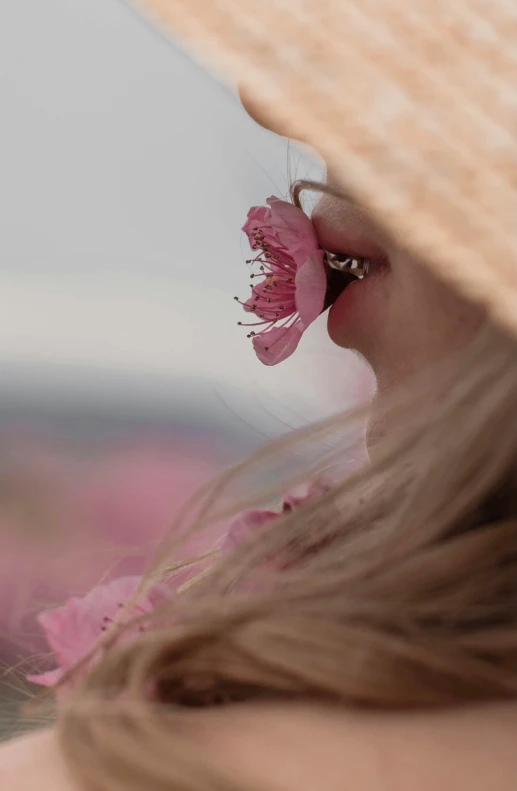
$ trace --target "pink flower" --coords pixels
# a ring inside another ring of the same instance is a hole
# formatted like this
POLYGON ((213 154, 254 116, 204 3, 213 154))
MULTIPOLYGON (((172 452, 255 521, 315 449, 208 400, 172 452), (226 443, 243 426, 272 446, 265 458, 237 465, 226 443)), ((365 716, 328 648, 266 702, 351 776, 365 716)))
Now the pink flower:
POLYGON ((257 531, 281 514, 277 511, 262 509, 251 509, 245 511, 237 516, 232 523, 222 546, 223 553, 232 551, 247 541, 257 531))
POLYGON ((248 336, 253 338, 253 347, 259 359, 266 365, 274 365, 284 360, 294 352, 303 333, 324 309, 327 281, 323 250, 319 246, 316 234, 311 220, 296 206, 272 196, 267 201, 268 207, 253 207, 242 230, 247 234, 252 250, 259 251, 254 259, 247 263, 260 263, 260 272, 250 276, 261 280, 253 287, 251 297, 245 302, 241 302, 247 312, 256 314, 258 321, 246 324, 239 322, 240 326, 261 327, 259 331, 251 330, 248 336))
POLYGON ((222 552, 230 552, 249 540, 255 533, 273 520, 277 519, 282 514, 301 507, 305 504, 321 496, 329 489, 328 485, 319 481, 315 481, 310 484, 301 486, 292 490, 284 496, 281 511, 262 509, 252 509, 245 511, 234 520, 231 525, 222 547, 222 552))
MULTIPOLYGON (((28 676, 28 681, 45 686, 54 686, 69 669, 92 649, 123 607, 135 593, 140 582, 140 577, 124 577, 96 587, 83 597, 71 597, 63 606, 43 612, 38 616, 38 620, 44 631, 48 643, 54 654, 58 667, 53 670, 40 674, 28 676)), ((163 588, 157 587, 148 595, 139 600, 126 616, 132 617, 152 611, 159 604, 167 600, 168 592, 163 588)), ((136 629, 124 634, 124 639, 135 635, 136 629)), ((137 629, 141 631, 145 628, 141 626, 137 629)))
POLYGON ((315 480, 308 484, 305 483, 291 489, 283 498, 283 511, 284 513, 295 509, 324 495, 330 488, 329 484, 324 483, 320 480, 315 480))
MULTIPOLYGON (((67 671, 91 651, 118 615, 119 622, 151 611, 170 600, 174 594, 173 590, 158 584, 145 596, 139 599, 129 611, 120 618, 120 611, 136 592, 141 579, 137 576, 126 576, 98 586, 82 597, 72 596, 63 606, 40 613, 38 619, 58 666, 54 669, 40 674, 34 674, 27 677, 32 683, 50 687, 56 685, 67 671)), ((307 486, 303 486, 289 492, 284 498, 281 511, 253 509, 244 512, 233 521, 221 547, 223 553, 232 551, 246 541, 256 532, 283 513, 300 507, 307 502, 321 495, 328 489, 327 485, 317 481, 307 486)), ((195 576, 199 570, 188 568, 174 582, 175 586, 195 576)), ((120 639, 127 640, 135 637, 146 628, 141 625, 124 633, 120 639)), ((88 666, 96 660, 94 655, 88 666)))

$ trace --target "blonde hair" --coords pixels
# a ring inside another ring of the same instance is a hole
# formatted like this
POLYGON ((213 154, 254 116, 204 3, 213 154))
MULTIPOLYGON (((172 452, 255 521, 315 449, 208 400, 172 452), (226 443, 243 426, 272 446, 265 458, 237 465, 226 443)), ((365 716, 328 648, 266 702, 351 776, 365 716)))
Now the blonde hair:
MULTIPOLYGON (((83 681, 61 715, 59 726, 62 747, 75 775, 94 791, 186 790, 233 787, 202 761, 187 738, 186 718, 202 718, 204 707, 259 698, 268 700, 305 699, 378 707, 425 707, 510 698, 517 694, 517 501, 517 344, 492 327, 485 327, 470 349, 443 369, 443 376, 414 386, 420 409, 416 418, 400 422, 396 435, 375 450, 371 463, 300 509, 282 516, 231 555, 215 563, 212 572, 156 617, 155 625, 132 643, 113 645, 83 681)), ((316 436, 333 435, 346 416, 315 429, 316 436)), ((214 490, 208 496, 209 511, 200 515, 199 528, 214 516, 214 490)))

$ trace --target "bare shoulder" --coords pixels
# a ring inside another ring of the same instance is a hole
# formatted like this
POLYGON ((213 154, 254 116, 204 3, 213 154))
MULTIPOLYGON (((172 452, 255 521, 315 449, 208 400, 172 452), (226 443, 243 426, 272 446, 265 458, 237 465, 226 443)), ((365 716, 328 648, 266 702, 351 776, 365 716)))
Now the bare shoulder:
POLYGON ((514 791, 517 786, 517 703, 471 707, 431 713, 390 713, 354 712, 338 708, 306 705, 262 706, 243 706, 213 714, 204 727, 203 747, 212 757, 214 753, 234 777, 242 775, 243 787, 271 787, 289 791, 311 791, 315 788, 336 791, 359 788, 365 791, 435 791, 442 788, 453 788, 458 791, 514 791))
MULTIPOLYGON (((232 787, 273 788, 282 791, 346 791, 359 788, 363 791, 435 791, 442 788, 453 788, 457 791, 514 791, 517 786, 517 704, 470 707, 443 712, 405 714, 362 712, 306 704, 254 705, 247 704, 193 714, 189 733, 200 753, 231 777, 232 787)), ((68 775, 54 732, 48 730, 0 745, 0 788, 12 791, 79 791, 68 775)))
POLYGON ((69 776, 60 753, 54 731, 49 729, 11 740, 0 745, 0 788, 12 791, 78 791, 69 776))

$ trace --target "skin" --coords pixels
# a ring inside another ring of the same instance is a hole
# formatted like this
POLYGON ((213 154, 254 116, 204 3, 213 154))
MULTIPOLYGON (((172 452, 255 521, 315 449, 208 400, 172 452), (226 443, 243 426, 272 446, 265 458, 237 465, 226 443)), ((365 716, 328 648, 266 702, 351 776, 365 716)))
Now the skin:
MULTIPOLYGON (((312 216, 318 236, 332 252, 358 254, 380 260, 381 272, 360 285, 369 289, 367 310, 360 311, 366 300, 350 305, 350 299, 343 305, 346 293, 336 301, 329 312, 328 329, 331 339, 339 346, 356 350, 369 362, 375 373, 380 394, 387 394, 395 387, 406 384, 413 374, 420 372, 466 346, 475 334, 483 320, 483 314, 480 308, 462 298, 383 234, 360 208, 351 201, 324 195, 315 207, 312 216)), ((329 184, 338 187, 329 177, 329 184)))
MULTIPOLYGON (((383 259, 386 266, 383 276, 372 285, 367 309, 363 314, 358 304, 357 310, 347 302, 347 310, 339 298, 329 312, 328 329, 331 339, 339 346, 357 351, 369 362, 376 376, 380 397, 388 395, 394 388, 406 384, 411 377, 466 346, 476 333, 484 319, 483 311, 457 294, 391 240, 354 201, 323 195, 312 212, 312 218, 322 246, 330 252, 383 259)), ((284 128, 270 124, 260 105, 241 88, 240 99, 247 113, 260 125, 278 135, 283 135, 284 128)), ((340 184, 329 171, 327 182, 330 187, 339 190, 340 184)))
MULTIPOLYGON (((328 316, 328 331, 331 339, 339 346, 359 352, 371 366, 376 378, 377 388, 367 429, 367 445, 372 459, 377 443, 393 433, 393 414, 387 420, 384 413, 399 390, 411 393, 411 381, 416 377, 429 377, 431 385, 437 368, 452 355, 465 350, 485 319, 482 309, 458 295, 409 254, 381 232, 364 211, 351 201, 324 194, 314 209, 312 217, 321 245, 333 253, 359 255, 378 262, 378 272, 346 290, 331 307, 328 316)), ((418 413, 418 400, 403 400, 403 419, 407 420, 411 411, 418 413)), ((339 187, 329 176, 329 185, 339 187)))
MULTIPOLYGON (((200 719, 197 714, 189 735, 201 755, 240 788, 279 791, 356 791, 441 791, 514 791, 517 784, 517 707, 513 704, 499 704, 421 713, 351 711, 336 707, 298 703, 294 704, 250 704, 207 711, 200 719)), ((48 730, 0 746, 0 787, 14 791, 89 791, 76 784, 63 759, 55 732, 48 730)))
MULTIPOLYGON (((346 791, 351 788, 369 791, 435 791, 442 788, 458 791, 513 791, 517 785, 517 708, 514 702, 435 712, 411 713, 355 712, 340 708, 298 704, 245 705, 210 711, 197 720, 191 736, 199 745, 200 753, 216 763, 244 788, 269 788, 287 791, 346 791)), ((324 195, 313 213, 316 228, 330 251, 382 258, 388 265, 374 281, 360 285, 370 289, 367 312, 347 296, 347 303, 340 297, 330 311, 328 323, 329 335, 337 345, 357 350, 371 364, 378 381, 378 403, 415 374, 467 345, 484 319, 481 311, 456 295, 380 232, 365 213, 351 202, 324 195)), ((49 730, 10 743, 0 749, 0 787, 16 791, 80 791, 65 766, 54 731, 49 730)), ((244 95, 243 102, 251 117, 266 126, 259 108, 244 95)))
MULTIPOLYGON (((481 308, 458 295, 382 231, 367 213, 352 200, 323 194, 312 212, 312 218, 321 246, 332 254, 364 256, 380 263, 379 273, 360 284, 362 294, 348 289, 337 299, 328 314, 328 332, 333 342, 339 346, 359 352, 371 366, 376 377, 377 391, 368 427, 367 438, 370 454, 375 453, 375 444, 394 429, 392 420, 384 422, 383 413, 399 390, 410 392, 411 380, 416 376, 428 376, 431 382, 440 363, 466 348, 486 318, 481 308)), ((282 136, 285 130, 280 126, 271 126, 259 105, 241 89, 240 97, 245 110, 259 125, 282 136)), ((343 194, 343 187, 329 171, 327 185, 343 194)), ((406 401, 403 416, 408 417, 410 405, 406 401)))

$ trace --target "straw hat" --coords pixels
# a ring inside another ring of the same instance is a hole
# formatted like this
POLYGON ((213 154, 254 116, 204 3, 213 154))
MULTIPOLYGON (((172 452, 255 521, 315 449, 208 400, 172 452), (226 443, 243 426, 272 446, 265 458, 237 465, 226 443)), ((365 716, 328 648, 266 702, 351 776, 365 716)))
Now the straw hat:
POLYGON ((514 0, 136 0, 137 4, 168 29, 207 65, 221 69, 221 74, 239 82, 272 125, 280 124, 290 136, 305 139, 322 154, 348 191, 403 245, 469 298, 483 303, 497 321, 517 333, 517 5, 514 0))

